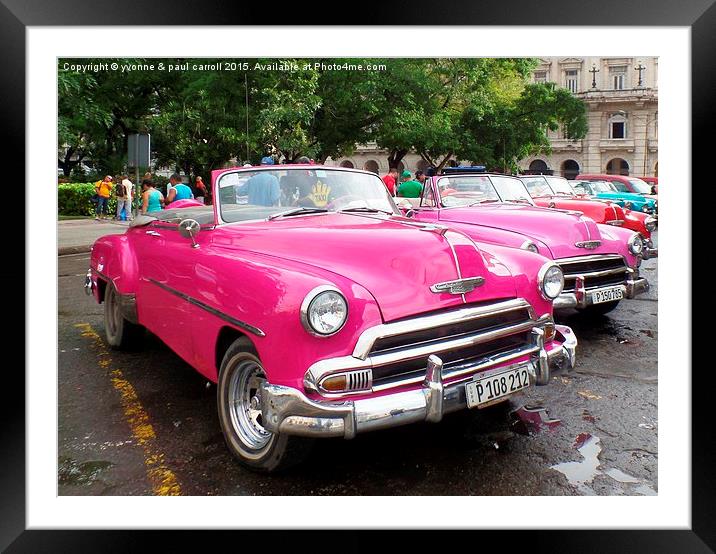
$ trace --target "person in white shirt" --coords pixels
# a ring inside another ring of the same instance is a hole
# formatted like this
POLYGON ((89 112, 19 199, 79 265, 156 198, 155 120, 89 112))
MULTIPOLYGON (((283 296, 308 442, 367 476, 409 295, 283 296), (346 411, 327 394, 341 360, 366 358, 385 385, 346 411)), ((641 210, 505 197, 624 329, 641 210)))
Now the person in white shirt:
POLYGON ((127 175, 123 175, 122 178, 121 184, 124 188, 124 197, 117 197, 117 219, 119 219, 123 208, 125 211, 127 221, 132 221, 132 209, 133 187, 133 183, 129 180, 127 175))

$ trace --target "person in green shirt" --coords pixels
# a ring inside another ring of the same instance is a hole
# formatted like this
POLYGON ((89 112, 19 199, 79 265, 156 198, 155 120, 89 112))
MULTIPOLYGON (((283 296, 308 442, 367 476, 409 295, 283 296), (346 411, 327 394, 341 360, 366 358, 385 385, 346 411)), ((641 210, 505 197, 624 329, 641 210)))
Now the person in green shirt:
POLYGON ((411 175, 409 171, 405 170, 401 175, 403 181, 398 188, 397 196, 411 198, 420 198, 422 191, 422 187, 421 183, 415 180, 411 179, 411 175))

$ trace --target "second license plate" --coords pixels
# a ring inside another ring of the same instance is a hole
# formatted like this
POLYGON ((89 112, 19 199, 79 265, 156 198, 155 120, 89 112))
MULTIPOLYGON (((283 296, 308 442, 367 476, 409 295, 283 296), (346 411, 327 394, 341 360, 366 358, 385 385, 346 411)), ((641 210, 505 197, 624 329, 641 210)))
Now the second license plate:
POLYGON ((504 397, 529 386, 529 364, 526 363, 510 370, 487 377, 481 378, 476 378, 472 381, 466 384, 466 392, 467 404, 469 408, 477 407, 486 404, 491 403, 500 398, 504 397))
POLYGON ((620 300, 624 297, 623 286, 617 286, 613 287, 602 289, 592 292, 592 303, 597 304, 607 302, 620 300))

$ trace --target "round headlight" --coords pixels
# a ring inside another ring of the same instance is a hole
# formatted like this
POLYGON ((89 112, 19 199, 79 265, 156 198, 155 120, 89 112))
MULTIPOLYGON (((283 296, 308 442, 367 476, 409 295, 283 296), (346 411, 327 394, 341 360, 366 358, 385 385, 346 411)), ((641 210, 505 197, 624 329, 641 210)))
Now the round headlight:
POLYGON ((527 250, 534 253, 539 253, 539 250, 537 246, 534 242, 527 240, 529 241, 525 241, 521 246, 521 249, 527 250))
POLYGON ((651 209, 649 205, 648 204, 644 204, 643 208, 642 206, 642 211, 646 213, 648 213, 651 209))
POLYGON ((640 255, 644 247, 644 244, 641 235, 638 233, 634 233, 628 241, 628 246, 629 250, 634 256, 640 255))
POLYGON ((562 293, 564 282, 564 276, 560 267, 552 262, 547 262, 540 270, 538 276, 540 291, 546 299, 553 300, 562 293))
POLYGON ((308 293, 301 306, 301 320, 304 327, 309 333, 318 336, 329 336, 338 332, 346 322, 348 314, 347 302, 341 293, 336 288, 328 286, 320 286, 308 293))
POLYGON ((645 226, 648 231, 652 232, 656 230, 657 226, 657 222, 656 218, 652 217, 647 217, 645 220, 645 226))

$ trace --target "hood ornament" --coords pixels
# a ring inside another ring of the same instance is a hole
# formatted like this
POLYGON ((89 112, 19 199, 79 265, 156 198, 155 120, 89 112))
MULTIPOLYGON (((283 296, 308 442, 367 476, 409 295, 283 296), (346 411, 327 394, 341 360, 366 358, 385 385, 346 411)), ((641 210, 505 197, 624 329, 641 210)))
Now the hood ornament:
POLYGON ((484 277, 472 277, 438 283, 431 286, 430 290, 435 293, 447 293, 457 295, 471 292, 476 288, 480 286, 485 282, 484 277))
POLYGON ((587 240, 589 241, 584 241, 576 242, 575 245, 578 248, 584 248, 590 250, 592 250, 598 248, 602 244, 600 240, 587 240))

